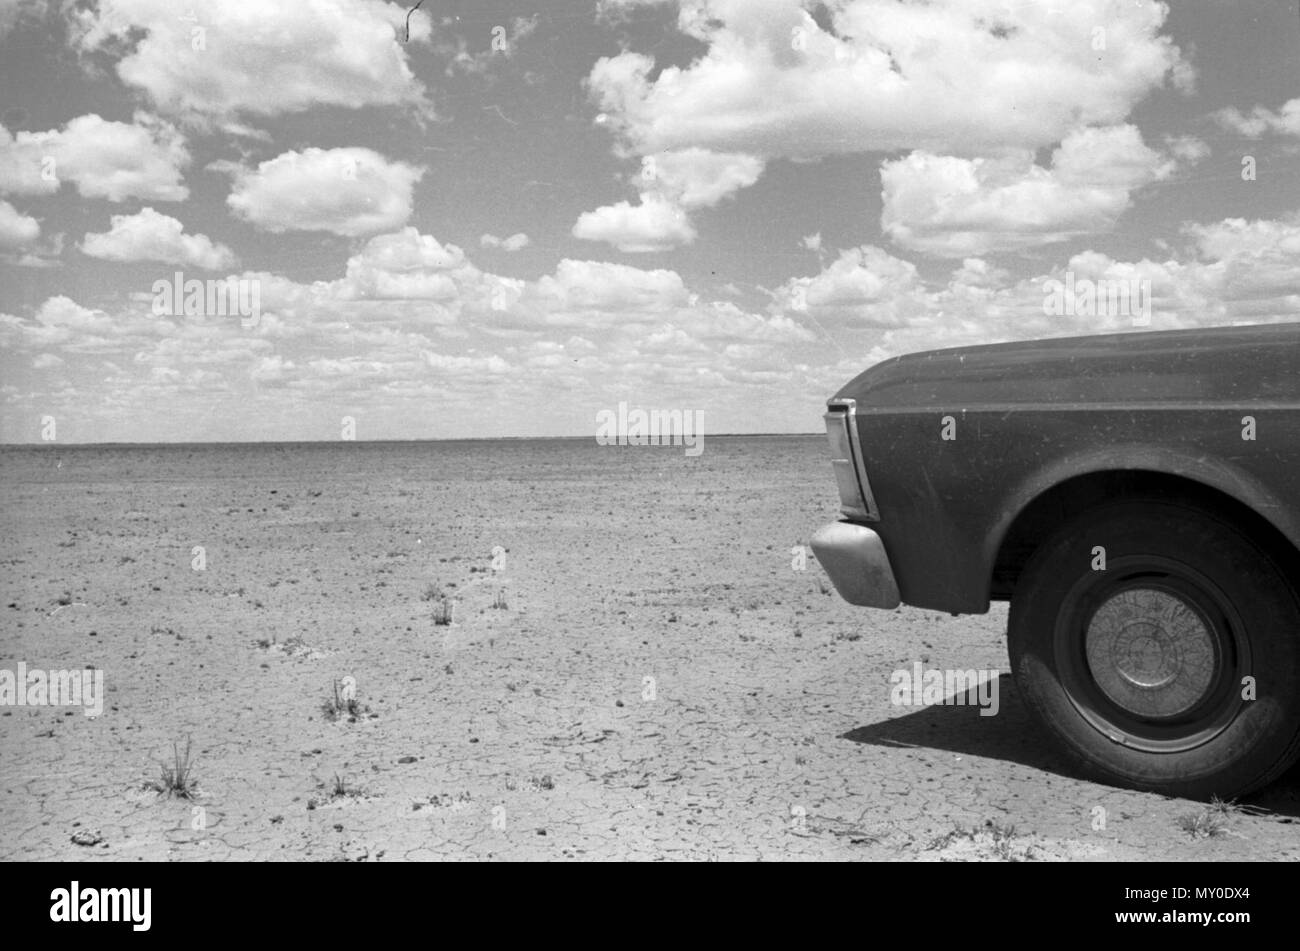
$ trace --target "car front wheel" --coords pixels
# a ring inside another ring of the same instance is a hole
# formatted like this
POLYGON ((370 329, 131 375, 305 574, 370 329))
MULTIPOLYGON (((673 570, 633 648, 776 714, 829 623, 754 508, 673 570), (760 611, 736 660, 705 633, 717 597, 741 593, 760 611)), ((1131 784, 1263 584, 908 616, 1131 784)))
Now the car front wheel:
POLYGON ((1029 706, 1087 773, 1114 784, 1198 798, 1237 796, 1273 781, 1300 755, 1300 603, 1281 566, 1239 528, 1217 514, 1154 499, 1108 505, 1078 517, 1037 550, 1019 577, 1011 605, 1008 638, 1014 676, 1029 706))

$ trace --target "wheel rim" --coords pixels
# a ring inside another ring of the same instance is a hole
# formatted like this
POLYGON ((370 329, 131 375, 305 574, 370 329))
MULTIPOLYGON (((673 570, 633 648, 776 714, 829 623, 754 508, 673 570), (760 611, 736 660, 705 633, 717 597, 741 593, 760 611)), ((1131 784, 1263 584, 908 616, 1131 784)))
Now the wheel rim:
POLYGON ((1075 708, 1095 728, 1119 744, 1157 752, 1174 752, 1199 746, 1224 730, 1240 710, 1240 678, 1249 668, 1249 651, 1242 624, 1230 600, 1212 581, 1180 561, 1156 556, 1127 556, 1111 559, 1106 571, 1085 576, 1074 585, 1063 602, 1055 632, 1055 652, 1060 681, 1075 708))
POLYGON ((1212 627, 1195 606, 1175 592, 1149 582, 1120 590, 1106 598, 1088 620, 1085 632, 1085 651, 1092 678, 1109 700, 1134 715, 1151 719, 1167 719, 1186 713, 1204 699, 1212 685, 1218 660, 1212 627))

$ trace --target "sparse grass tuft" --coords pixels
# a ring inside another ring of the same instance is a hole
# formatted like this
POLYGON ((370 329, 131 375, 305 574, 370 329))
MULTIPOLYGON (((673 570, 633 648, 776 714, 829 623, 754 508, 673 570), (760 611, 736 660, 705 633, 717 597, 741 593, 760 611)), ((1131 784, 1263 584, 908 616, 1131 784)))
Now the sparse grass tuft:
POLYGON ((504 610, 508 609, 506 597, 504 589, 498 588, 495 593, 492 608, 500 610, 504 610))
POLYGON ((1012 845, 1015 840, 1015 825, 1005 825, 993 820, 988 820, 985 827, 992 839, 995 852, 1002 861, 1018 861, 1019 857, 1012 852, 1012 845))
POLYGON ((436 626, 448 626, 452 623, 454 611, 453 602, 449 599, 444 598, 435 605, 433 612, 433 621, 436 626))
POLYGON ((1212 838, 1227 834, 1232 819, 1239 811, 1235 801, 1225 801, 1215 796, 1200 812, 1184 814, 1177 819, 1178 828, 1193 838, 1212 838))
POLYGON ((359 787, 343 778, 339 774, 335 774, 330 789, 330 796, 332 799, 347 798, 355 798, 359 797, 363 794, 363 790, 359 787))
POLYGON ((353 799, 362 797, 366 794, 363 788, 353 783, 336 773, 328 783, 318 781, 317 788, 321 793, 309 797, 306 803, 306 809, 312 811, 342 799, 353 799))
POLYGON ((977 857, 981 854, 1001 861, 1010 862, 1030 861, 1036 858, 1035 847, 1016 840, 1016 826, 989 819, 981 825, 968 828, 956 827, 950 832, 936 837, 926 846, 926 850, 945 850, 960 842, 969 842, 977 857))
POLYGON ((445 599, 445 593, 441 585, 434 583, 429 583, 420 598, 425 601, 441 601, 445 599))
POLYGON ((185 799, 193 799, 197 793, 197 782, 193 774, 192 739, 188 737, 183 753, 177 742, 173 741, 173 758, 170 764, 160 762, 160 774, 158 779, 148 785, 161 794, 171 797, 185 799))

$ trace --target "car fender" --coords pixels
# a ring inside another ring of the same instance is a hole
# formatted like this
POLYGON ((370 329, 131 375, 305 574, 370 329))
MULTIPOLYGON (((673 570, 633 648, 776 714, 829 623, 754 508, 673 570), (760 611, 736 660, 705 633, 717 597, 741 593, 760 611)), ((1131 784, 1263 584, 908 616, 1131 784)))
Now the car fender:
POLYGON ((1016 519, 1035 499, 1065 481, 1083 475, 1121 471, 1137 471, 1177 476, 1219 491, 1246 505, 1271 524, 1300 550, 1300 521, 1261 481, 1241 468, 1219 458, 1141 442, 1132 442, 1092 448, 1056 458, 1022 478, 1004 495, 1001 510, 986 539, 983 552, 986 564, 991 569, 1006 536, 1016 519))

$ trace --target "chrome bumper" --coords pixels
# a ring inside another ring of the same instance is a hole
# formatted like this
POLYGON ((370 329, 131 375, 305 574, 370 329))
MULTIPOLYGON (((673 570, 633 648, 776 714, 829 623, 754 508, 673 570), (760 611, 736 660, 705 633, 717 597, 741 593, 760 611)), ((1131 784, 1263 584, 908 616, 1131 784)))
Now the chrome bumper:
POLYGON ((891 566, 882 541, 876 532, 864 526, 848 522, 838 522, 822 526, 811 539, 811 545, 817 559, 826 571, 840 596, 850 604, 891 609, 900 605, 901 599, 891 566))

